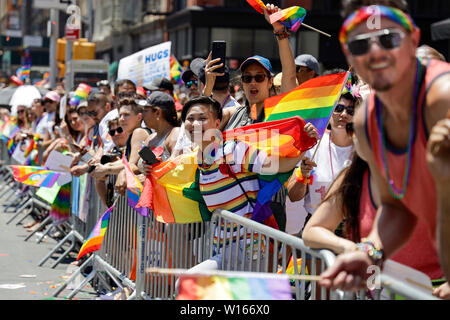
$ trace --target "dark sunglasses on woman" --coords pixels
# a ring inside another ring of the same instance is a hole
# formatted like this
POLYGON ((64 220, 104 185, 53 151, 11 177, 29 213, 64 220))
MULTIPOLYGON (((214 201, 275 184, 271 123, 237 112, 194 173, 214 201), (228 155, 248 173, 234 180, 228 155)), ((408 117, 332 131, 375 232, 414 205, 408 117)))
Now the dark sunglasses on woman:
POLYGON ((249 75, 243 75, 242 74, 241 79, 243 83, 251 83, 254 78, 257 83, 262 83, 268 76, 265 74, 256 74, 255 76, 249 75))
POLYGON ((385 50, 391 50, 400 47, 403 41, 405 34, 401 31, 397 29, 385 29, 380 31, 371 33, 362 34, 354 37, 350 39, 347 43, 347 47, 350 53, 354 56, 358 56, 367 54, 370 50, 372 42, 377 42, 378 45, 385 50))
POLYGON ((119 134, 123 133, 123 131, 122 127, 117 127, 119 128, 109 130, 109 133, 112 138, 116 133, 117 132, 119 134))
POLYGON ((189 81, 185 83, 185 87, 188 89, 192 87, 192 85, 196 85, 194 86, 198 87, 198 81, 196 80, 192 80, 194 81, 189 81))
POLYGON ((341 113, 345 110, 347 110, 347 114, 351 116, 355 115, 354 114, 354 107, 352 106, 347 106, 340 104, 338 104, 335 109, 334 112, 337 113, 341 113))

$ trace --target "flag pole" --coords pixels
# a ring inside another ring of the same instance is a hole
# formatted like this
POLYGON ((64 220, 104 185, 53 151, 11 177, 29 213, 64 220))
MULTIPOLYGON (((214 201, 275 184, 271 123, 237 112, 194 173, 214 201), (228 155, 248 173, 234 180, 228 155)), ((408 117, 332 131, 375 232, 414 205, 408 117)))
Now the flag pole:
MULTIPOLYGON (((349 77, 351 69, 351 66, 348 72, 347 70, 347 74, 339 94, 333 106, 333 111, 331 112, 333 113, 335 109, 337 104, 339 101, 341 96, 349 77)), ((323 139, 323 134, 319 141, 313 155, 311 159, 311 161, 314 161, 314 159, 321 143, 323 139)), ((332 116, 332 113, 331 115, 328 120, 327 124, 325 128, 326 131, 326 129, 330 123, 332 116)))
POLYGON ((303 26, 313 31, 317 32, 330 38, 332 37, 331 35, 320 30, 308 25, 304 23, 302 23, 302 27, 303 26))
POLYGON ((147 268, 146 272, 150 274, 168 275, 177 276, 183 276, 181 275, 192 277, 212 276, 235 277, 245 277, 260 278, 283 279, 288 278, 293 280, 306 281, 318 281, 322 280, 322 276, 304 275, 292 275, 288 274, 266 273, 239 272, 208 270, 204 270, 200 272, 188 273, 186 269, 180 269, 158 268, 147 268))

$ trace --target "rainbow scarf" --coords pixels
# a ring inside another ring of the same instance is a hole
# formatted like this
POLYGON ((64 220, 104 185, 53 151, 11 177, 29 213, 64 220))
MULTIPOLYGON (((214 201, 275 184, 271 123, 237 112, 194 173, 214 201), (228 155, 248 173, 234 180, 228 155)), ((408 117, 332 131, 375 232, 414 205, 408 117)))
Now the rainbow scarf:
MULTIPOLYGON (((286 9, 284 9, 271 15, 270 16, 270 23, 272 24, 276 22, 279 22, 288 28, 290 31, 295 32, 299 29, 303 21, 306 16, 306 11, 304 8, 297 6, 293 6, 286 9)), ((248 3, 257 11, 262 14, 265 14, 263 9, 267 9, 264 3, 260 0, 247 0, 248 3)))
POLYGON ((70 215, 70 209, 71 189, 71 185, 70 183, 61 187, 59 191, 57 196, 51 206, 51 210, 49 214, 53 221, 53 225, 59 225, 63 223, 69 219, 70 215))
POLYGON ((339 35, 339 41, 343 44, 347 42, 349 33, 354 30, 357 26, 366 21, 370 18, 376 16, 383 17, 388 19, 400 25, 408 31, 411 32, 418 28, 410 16, 399 9, 380 5, 374 5, 372 6, 366 6, 361 8, 350 15, 344 22, 339 35))
POLYGON ((265 100, 264 109, 266 121, 285 119, 295 116, 299 116, 306 121, 312 123, 317 129, 321 137, 325 130, 334 108, 346 84, 349 72, 329 75, 314 78, 302 84, 295 89, 285 94, 269 98, 265 100))
POLYGON ((109 223, 111 213, 114 208, 114 205, 106 211, 101 217, 96 224, 94 228, 88 238, 84 243, 81 248, 77 257, 77 261, 78 260, 85 255, 92 252, 99 250, 101 247, 103 240, 105 234, 109 223))
POLYGON ((179 293, 176 300, 291 300, 292 296, 290 283, 288 277, 255 277, 248 273, 248 276, 242 277, 232 276, 228 277, 216 275, 212 276, 196 276, 182 275, 179 279, 179 293))
POLYGON ((136 207, 139 201, 139 199, 143 190, 143 186, 139 180, 134 174, 131 169, 125 155, 123 157, 123 161, 125 169, 127 186, 127 194, 128 202, 129 206, 135 209, 139 213, 143 216, 148 216, 148 212, 147 208, 143 207, 136 207))

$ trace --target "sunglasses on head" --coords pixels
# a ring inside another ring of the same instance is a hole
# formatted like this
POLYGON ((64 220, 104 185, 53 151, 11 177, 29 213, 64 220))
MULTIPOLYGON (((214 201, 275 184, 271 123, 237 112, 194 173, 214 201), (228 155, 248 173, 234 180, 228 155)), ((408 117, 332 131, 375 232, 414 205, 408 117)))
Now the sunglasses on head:
POLYGON ((192 85, 198 86, 198 81, 196 80, 192 80, 194 81, 189 81, 185 83, 186 88, 188 88, 188 89, 192 87, 192 85))
POLYGON ((378 45, 385 50, 391 50, 400 47, 405 36, 403 32, 397 29, 386 29, 376 32, 359 35, 350 39, 347 43, 347 47, 350 53, 354 56, 358 56, 367 54, 370 50, 372 42, 377 42, 378 45))
POLYGON ((242 74, 241 79, 243 83, 251 83, 254 78, 257 83, 262 83, 268 76, 265 74, 256 74, 255 76, 249 75, 243 75, 242 74))
POLYGON ((112 138, 116 133, 117 132, 119 134, 123 133, 123 131, 122 127, 117 127, 119 128, 109 130, 109 133, 112 138))
POLYGON ((335 109, 334 112, 337 113, 341 113, 345 110, 347 110, 347 114, 351 116, 355 115, 354 114, 354 107, 352 106, 347 106, 340 104, 338 104, 335 109))

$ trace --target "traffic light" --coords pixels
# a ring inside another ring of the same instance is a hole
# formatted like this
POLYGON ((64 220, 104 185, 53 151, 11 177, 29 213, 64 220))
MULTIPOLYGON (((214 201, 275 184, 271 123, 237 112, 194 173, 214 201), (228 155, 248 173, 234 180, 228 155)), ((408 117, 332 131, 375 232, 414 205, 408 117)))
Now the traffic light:
MULTIPOLYGON (((82 38, 73 42, 72 60, 91 60, 95 59, 95 51, 96 47, 95 43, 88 42, 86 38, 82 38)), ((57 60, 61 62, 65 62, 66 50, 66 38, 62 38, 57 40, 57 60)))

